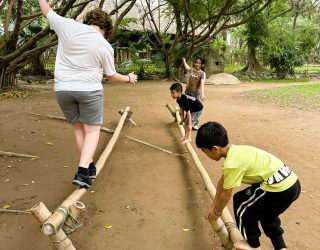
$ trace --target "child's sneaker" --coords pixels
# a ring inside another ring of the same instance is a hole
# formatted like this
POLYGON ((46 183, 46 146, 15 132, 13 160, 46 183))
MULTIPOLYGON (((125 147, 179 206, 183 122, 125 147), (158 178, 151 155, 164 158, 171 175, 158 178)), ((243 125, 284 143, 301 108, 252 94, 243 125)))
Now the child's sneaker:
POLYGON ((87 188, 91 188, 92 186, 92 181, 90 177, 89 179, 89 175, 86 175, 78 172, 75 176, 73 181, 72 184, 78 185, 78 186, 87 188))
POLYGON ((89 178, 94 179, 96 179, 96 167, 94 163, 92 162, 91 162, 88 169, 89 173, 89 178))
POLYGON ((196 131, 200 128, 196 125, 192 127, 192 130, 196 131))

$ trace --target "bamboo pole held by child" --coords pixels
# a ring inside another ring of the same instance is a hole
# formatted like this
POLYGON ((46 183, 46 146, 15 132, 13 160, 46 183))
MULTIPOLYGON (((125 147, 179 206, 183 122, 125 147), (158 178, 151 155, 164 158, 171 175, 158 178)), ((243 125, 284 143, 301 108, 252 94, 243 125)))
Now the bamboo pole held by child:
MULTIPOLYGON (((209 221, 211 225, 218 235, 223 245, 227 249, 232 249, 234 243, 240 240, 244 240, 240 232, 235 225, 236 225, 228 209, 226 208, 222 211, 222 216, 217 221, 213 220, 209 221), (221 222, 224 224, 221 226, 221 222), (232 248, 227 248, 230 247, 232 248)), ((202 164, 193 148, 190 142, 188 142, 185 144, 200 175, 201 176, 206 188, 213 200, 216 193, 216 189, 212 183, 210 178, 208 174, 202 164)), ((181 119, 180 117, 179 108, 176 108, 175 114, 178 125, 182 136, 184 136, 185 132, 183 125, 179 125, 181 119)), ((169 111, 174 109, 170 105, 166 105, 169 111)))

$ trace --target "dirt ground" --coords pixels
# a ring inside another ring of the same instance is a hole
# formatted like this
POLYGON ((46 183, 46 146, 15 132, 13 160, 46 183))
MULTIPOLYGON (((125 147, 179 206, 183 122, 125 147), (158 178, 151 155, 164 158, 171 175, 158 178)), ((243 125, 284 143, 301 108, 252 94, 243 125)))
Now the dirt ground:
MULTIPOLYGON (((69 236, 77 250, 203 250, 220 249, 220 245, 208 222, 202 218, 202 213, 210 203, 210 199, 185 147, 180 145, 180 133, 171 115, 165 107, 167 103, 174 104, 169 92, 170 82, 163 81, 153 82, 139 82, 135 87, 124 84, 105 84, 105 96, 104 127, 115 128, 120 117, 117 111, 129 106, 133 109, 135 121, 141 126, 133 127, 128 124, 123 129, 115 148, 90 192, 86 194, 82 201, 86 204, 87 209, 80 219, 84 225, 82 229, 69 236), (178 153, 184 154, 188 157, 173 156, 126 139, 126 134, 178 153), (104 226, 108 224, 113 226, 108 231, 104 226)), ((298 250, 319 249, 320 201, 319 185, 320 181, 320 117, 319 112, 304 111, 293 108, 285 108, 270 104, 264 104, 245 99, 242 95, 242 91, 275 86, 268 84, 255 84, 251 83, 234 86, 206 86, 206 94, 205 109, 200 120, 201 124, 210 120, 220 121, 228 130, 231 143, 246 144, 260 147, 276 155, 293 168, 300 178, 303 192, 300 197, 281 218, 285 232, 285 237, 290 250, 298 250)), ((50 210, 54 211, 75 188, 71 183, 76 170, 79 154, 76 148, 71 127, 64 122, 36 117, 34 113, 62 116, 50 85, 36 86, 36 92, 26 99, 8 99, 0 101, 0 150, 39 155, 39 159, 14 158, 0 157, 0 207, 9 204, 11 209, 25 210, 30 208, 38 202, 43 201, 50 210)), ((44 236, 40 231, 38 222, 29 214, 20 215, 4 213, 0 213, 0 250, 40 250, 53 249, 48 237, 44 236)), ((215 185, 221 174, 221 162, 212 162, 200 151, 196 149, 199 157, 215 185)), ((95 160, 100 156, 111 135, 102 132, 95 160)), ((273 249, 268 239, 263 234, 261 238, 263 249, 273 249)), ((232 213, 232 204, 228 205, 232 213)))

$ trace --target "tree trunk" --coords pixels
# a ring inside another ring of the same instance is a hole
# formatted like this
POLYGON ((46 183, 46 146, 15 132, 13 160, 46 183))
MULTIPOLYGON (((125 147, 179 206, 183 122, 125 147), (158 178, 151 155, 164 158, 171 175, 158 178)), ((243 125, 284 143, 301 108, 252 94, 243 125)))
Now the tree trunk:
POLYGON ((170 56, 165 53, 165 64, 166 74, 166 78, 169 79, 171 78, 171 65, 172 67, 171 63, 170 56))
POLYGON ((6 72, 6 67, 4 66, 3 65, 0 69, 0 88, 1 88, 15 87, 17 85, 16 76, 16 72, 6 72))
POLYGON ((32 61, 32 73, 35 75, 45 76, 46 75, 46 71, 44 66, 42 62, 41 61, 40 56, 35 58, 32 61))
POLYGON ((260 73, 265 72, 268 70, 264 68, 263 68, 258 61, 256 57, 256 47, 248 45, 247 56, 247 63, 245 67, 240 71, 243 72, 251 72, 260 73))

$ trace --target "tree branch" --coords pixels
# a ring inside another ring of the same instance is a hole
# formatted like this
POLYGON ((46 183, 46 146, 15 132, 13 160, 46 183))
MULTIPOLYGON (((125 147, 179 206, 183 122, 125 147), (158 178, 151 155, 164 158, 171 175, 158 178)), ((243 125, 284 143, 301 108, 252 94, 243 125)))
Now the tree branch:
POLYGON ((0 14, 2 12, 6 4, 7 0, 1 0, 0 3, 0 14))
POLYGON ((136 1, 137 0, 132 0, 129 6, 126 7, 126 8, 117 19, 113 27, 113 29, 111 37, 110 41, 111 40, 113 39, 120 24, 123 19, 126 15, 132 8, 135 5, 136 1))
MULTIPOLYGON (((124 1, 110 12, 109 15, 113 15, 119 11, 119 9, 120 9, 127 3, 133 0, 126 0, 124 1)), ((99 7, 101 8, 103 7, 103 3, 101 7, 101 2, 104 3, 104 0, 102 0, 100 3, 99 7)))
POLYGON ((11 15, 14 2, 14 0, 10 0, 10 1, 7 12, 6 13, 4 23, 4 34, 7 40, 9 37, 8 31, 9 27, 10 19, 11 15))

